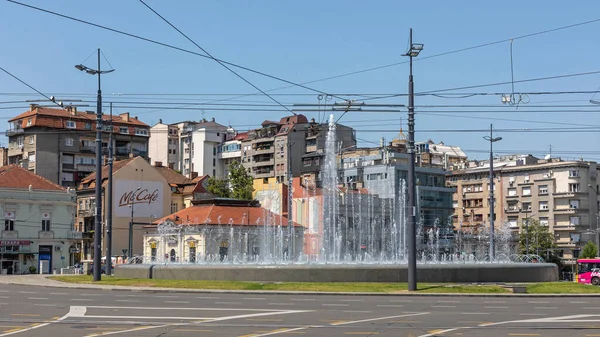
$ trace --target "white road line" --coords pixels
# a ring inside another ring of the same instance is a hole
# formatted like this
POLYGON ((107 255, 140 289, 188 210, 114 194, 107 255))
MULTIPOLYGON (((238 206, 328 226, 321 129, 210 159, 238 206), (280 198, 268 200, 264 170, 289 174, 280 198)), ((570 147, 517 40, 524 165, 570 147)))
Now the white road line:
POLYGON ((380 305, 376 305, 379 307, 405 307, 402 305, 387 304, 384 304, 380 305))
POLYGON ((590 302, 584 301, 571 301, 568 303, 575 304, 587 304, 590 302))
POLYGON ((0 298, 5 298, 3 299, 10 298, 9 296, 8 296, 0 296, 0 298))
POLYGON ((64 320, 69 317, 69 315, 78 311, 82 308, 85 310, 85 307, 71 307, 69 312, 65 315, 53 321, 44 323, 38 325, 15 331, 2 334, 0 334, 0 337, 3 337, 11 335, 29 331, 47 326, 53 323, 59 322, 64 320))
POLYGON ((600 310, 600 307, 585 307, 585 309, 594 310, 600 310))
POLYGON ((546 304, 551 302, 548 301, 528 301, 528 303, 533 304, 546 304))
POLYGON ((219 297, 215 297, 203 296, 198 296, 195 298, 200 299, 219 299, 219 297))
POLYGON ((180 296, 170 295, 157 295, 153 297, 160 298, 177 298, 180 296))
POLYGON ((484 308, 489 309, 507 309, 510 307, 506 306, 484 306, 484 308))
POLYGON ((67 293, 50 293, 50 295, 70 295, 67 293))
POLYGON ((240 305, 243 303, 239 302, 213 302, 216 304, 231 305, 240 305))
POLYGON ((36 297, 28 297, 29 300, 47 300, 50 298, 36 297))
POLYGON ((266 298, 250 297, 246 298, 243 298, 243 300, 266 300, 266 298))
POLYGON ((348 313, 372 313, 372 311, 368 311, 364 310, 366 311, 356 310, 345 310, 341 312, 348 313))
POLYGON ((362 302, 362 300, 356 299, 340 299, 340 301, 345 302, 362 302))
POLYGON ((448 332, 457 331, 455 330, 463 329, 463 327, 456 327, 458 328, 453 328, 444 330, 440 330, 433 333, 417 336, 420 337, 434 337, 439 336, 448 332))
POLYGON ((505 301, 484 301, 484 303, 489 304, 502 304, 507 302, 505 301))
POLYGON ((558 307, 534 307, 534 309, 558 309, 558 307))
POLYGON ((72 298, 69 300, 76 301, 92 301, 92 299, 78 298, 72 298))
POLYGON ((118 299, 115 301, 120 302, 129 302, 127 303, 134 302, 140 302, 140 300, 126 300, 118 299))
POLYGON ((36 292, 21 291, 18 293, 25 294, 36 294, 36 292))
POLYGON ((324 303, 326 304, 321 304, 321 306, 336 307, 347 307, 350 305, 348 304, 332 304, 324 303))
POLYGON ((430 307, 435 308, 456 308, 456 306, 452 306, 438 305, 433 305, 430 307))
POLYGON ((521 313, 518 315, 525 316, 545 316, 548 314, 540 313, 521 313))
POLYGON ((295 301, 314 301, 316 300, 312 298, 300 299, 295 299, 293 298, 290 300, 295 301))
POLYGON ((465 315, 488 315, 491 313, 481 312, 463 312, 460 314, 465 315))
POLYGON ((293 305, 295 305, 295 303, 268 303, 268 305, 284 306, 293 305))
MULTIPOLYGON (((270 312, 282 312, 281 310, 269 309, 257 309, 235 308, 215 308, 211 307, 199 308, 200 307, 193 308, 171 307, 146 307, 112 306, 86 306, 86 308, 107 309, 119 309, 142 310, 184 310, 189 311, 193 310, 200 311, 204 310, 209 311, 247 311, 270 312)), ((301 312, 306 312, 304 311, 298 311, 301 312)), ((284 311, 287 312, 288 310, 284 311)))
POLYGON ((0 290, 1 293, 7 293, 10 291, 6 290, 0 290))
POLYGON ((165 303, 177 304, 175 303, 183 304, 188 304, 191 302, 187 301, 167 301, 163 302, 165 303))
POLYGON ((57 307, 60 305, 54 304, 49 304, 37 303, 33 305, 36 306, 51 307, 57 307))
POLYGON ((460 301, 452 300, 440 300, 436 302, 440 303, 461 303, 460 301))

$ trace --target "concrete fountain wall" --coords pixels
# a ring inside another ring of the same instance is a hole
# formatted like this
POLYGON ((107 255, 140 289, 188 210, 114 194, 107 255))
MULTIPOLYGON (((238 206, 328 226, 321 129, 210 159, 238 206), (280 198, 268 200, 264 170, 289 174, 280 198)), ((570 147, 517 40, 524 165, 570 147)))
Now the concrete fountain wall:
MULTIPOLYGON (((183 280, 220 280, 243 281, 276 282, 407 282, 408 271, 406 265, 264 265, 206 265, 172 264, 149 265, 145 264, 131 264, 129 265, 117 265, 114 272, 116 277, 127 278, 183 280)), ((490 263, 486 264, 418 264, 417 278, 419 282, 455 282, 459 283, 472 282, 549 282, 558 280, 558 269, 556 265, 551 263, 490 263)))

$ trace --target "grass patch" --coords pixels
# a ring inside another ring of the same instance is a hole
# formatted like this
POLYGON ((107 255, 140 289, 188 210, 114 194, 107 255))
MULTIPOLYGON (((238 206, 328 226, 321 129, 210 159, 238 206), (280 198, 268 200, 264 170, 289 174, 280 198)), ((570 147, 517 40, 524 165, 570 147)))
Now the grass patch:
MULTIPOLYGON (((407 291, 407 283, 354 283, 336 282, 324 283, 302 282, 277 282, 269 283, 234 281, 179 280, 143 279, 133 279, 109 277, 103 275, 102 280, 94 283, 91 276, 83 275, 76 276, 54 276, 49 278, 53 280, 78 284, 88 284, 145 287, 217 290, 249 290, 294 291, 335 292, 360 292, 383 293, 399 293, 407 291)), ((494 285, 466 285, 418 283, 418 292, 429 293, 506 293, 510 290, 494 285)))
POLYGON ((581 284, 573 282, 548 282, 542 283, 530 284, 526 285, 527 289, 527 293, 532 294, 596 294, 600 293, 600 287, 591 285, 581 284))

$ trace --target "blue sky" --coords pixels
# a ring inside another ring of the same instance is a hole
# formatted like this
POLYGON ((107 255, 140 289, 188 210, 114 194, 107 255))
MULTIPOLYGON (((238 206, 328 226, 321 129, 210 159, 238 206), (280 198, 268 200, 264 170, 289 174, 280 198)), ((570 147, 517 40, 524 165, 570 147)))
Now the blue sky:
MULTIPOLYGON (((305 82, 404 61, 410 27, 414 29, 414 42, 425 43, 425 49, 414 62, 415 92, 511 81, 510 43, 506 42, 438 57, 426 58, 433 55, 600 18, 600 2, 581 1, 575 6, 562 1, 529 2, 517 1, 494 2, 480 1, 326 1, 149 1, 150 5, 215 57, 296 82, 305 82)), ((95 100, 96 80, 72 67, 80 62, 95 68, 95 49, 100 47, 116 71, 103 77, 104 100, 154 103, 197 102, 230 99, 220 103, 253 104, 275 104, 267 98, 259 95, 233 99, 231 94, 256 93, 254 89, 213 61, 166 48, 2 1, 0 27, 0 65, 47 95, 74 99, 95 100), (208 96, 165 96, 165 94, 182 94, 212 94, 208 96)), ((430 139, 462 147, 471 158, 486 158, 489 144, 483 140, 484 132, 465 131, 487 129, 492 122, 503 140, 494 145, 499 153, 520 152, 544 156, 551 143, 554 156, 600 160, 599 139, 599 107, 588 102, 594 94, 528 95, 529 103, 516 107, 502 104, 499 94, 463 98, 417 97, 417 141, 430 139), (580 130, 584 126, 592 127, 593 132, 580 130)), ((600 46, 597 42, 598 22, 512 41, 514 80, 599 71, 600 46)), ((199 52, 197 48, 137 1, 105 0, 99 7, 98 2, 22 0, 29 4, 199 52)), ((307 85, 327 93, 402 94, 407 92, 408 64, 400 65, 307 85)), ((406 113, 349 112, 339 122, 356 127, 360 145, 370 146, 384 136, 388 142, 397 135, 401 117, 406 124, 406 113)), ((514 84, 516 92, 596 91, 600 86, 600 74, 514 84)), ((4 121, 26 110, 25 100, 43 98, 0 71, 0 102, 20 101, 24 103, 0 103, 0 118, 4 121)), ((287 113, 276 111, 223 111, 213 105, 204 107, 204 116, 243 130, 259 125, 264 119, 278 119, 287 113)), ((148 124, 203 118, 200 109, 185 110, 139 109, 133 107, 150 105, 141 103, 115 109, 116 113, 129 111, 148 124)), ((272 91, 282 103, 318 104, 317 93, 300 88, 272 91)), ((287 84, 240 70, 240 74, 263 90, 278 88, 287 84)), ((511 93, 511 84, 454 91, 461 93, 511 93)), ((369 101, 373 103, 407 104, 406 96, 369 101)), ((304 115, 317 118, 316 111, 304 115)), ((276 105, 266 109, 281 110, 276 105)), ((102 67, 109 67, 103 59, 102 67)))

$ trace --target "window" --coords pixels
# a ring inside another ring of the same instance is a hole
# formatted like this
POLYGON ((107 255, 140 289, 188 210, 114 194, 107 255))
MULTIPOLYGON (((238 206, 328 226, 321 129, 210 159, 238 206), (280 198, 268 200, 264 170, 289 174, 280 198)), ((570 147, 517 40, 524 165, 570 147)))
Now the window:
POLYGON ((525 202, 523 203, 522 204, 522 210, 529 211, 531 210, 531 203, 529 202, 525 202))
POLYGON ((29 126, 33 125, 32 124, 32 118, 28 118, 27 123, 26 125, 29 126))
POLYGON ((531 195, 531 187, 523 187, 522 190, 522 194, 523 196, 527 196, 531 195))
POLYGON ((76 122, 74 121, 66 121, 66 127, 68 128, 75 129, 76 127, 76 122))
POLYGON ((540 185, 538 190, 538 194, 540 195, 544 195, 548 194, 548 185, 540 185))
POLYGON ((542 210, 546 210, 550 209, 548 207, 548 202, 546 201, 540 201, 539 204, 539 208, 540 212, 542 210))
POLYGON ((570 170, 569 173, 569 177, 579 177, 579 170, 570 170))
POLYGON ((576 216, 571 216, 570 219, 570 225, 573 226, 578 226, 580 223, 580 217, 576 216))
POLYGON ((35 163, 36 158, 35 160, 36 155, 35 157, 35 152, 29 152, 28 155, 28 161, 33 163, 34 161, 35 163))
POLYGON ((92 127, 91 123, 85 123, 85 129, 87 130, 91 130, 92 128, 92 127))
POLYGON ((509 225, 511 228, 515 228, 518 227, 518 218, 514 217, 509 217, 508 220, 509 225))
POLYGON ((65 146, 73 146, 74 141, 73 138, 65 138, 65 146))
POLYGON ((145 129, 136 128, 134 132, 135 132, 135 135, 143 136, 147 136, 148 135, 148 131, 149 130, 145 129))
POLYGON ((454 200, 453 203, 453 208, 456 208, 454 209, 458 208, 458 201, 454 200))
POLYGON ((129 134, 129 130, 128 127, 119 127, 119 133, 124 134, 129 134))
POLYGON ((4 230, 7 231, 14 231, 14 219, 5 219, 5 226, 4 230))
POLYGON ((213 147, 213 155, 216 156, 217 152, 217 148, 215 147, 213 147))
POLYGON ((580 190, 580 184, 578 183, 569 183, 569 192, 579 192, 580 190))
POLYGON ((268 178, 263 178, 263 184, 268 184, 268 178))
POLYGON ((43 219, 42 222, 42 231, 50 231, 50 219, 43 219))
POLYGON ((571 209, 575 209, 579 208, 579 200, 570 200, 569 203, 569 205, 571 209))
POLYGON ((29 136, 29 144, 32 145, 34 144, 34 136, 29 136))
POLYGON ((508 196, 517 196, 517 189, 515 188, 509 188, 508 191, 508 196))
POLYGON ((174 202, 172 202, 171 205, 171 214, 176 213, 178 210, 178 204, 174 202))
POLYGON ((213 166, 216 166, 216 160, 217 159, 213 158, 213 166))
POLYGON ((549 223, 548 217, 540 217, 539 219, 539 223, 541 226, 545 226, 547 227, 549 223))

